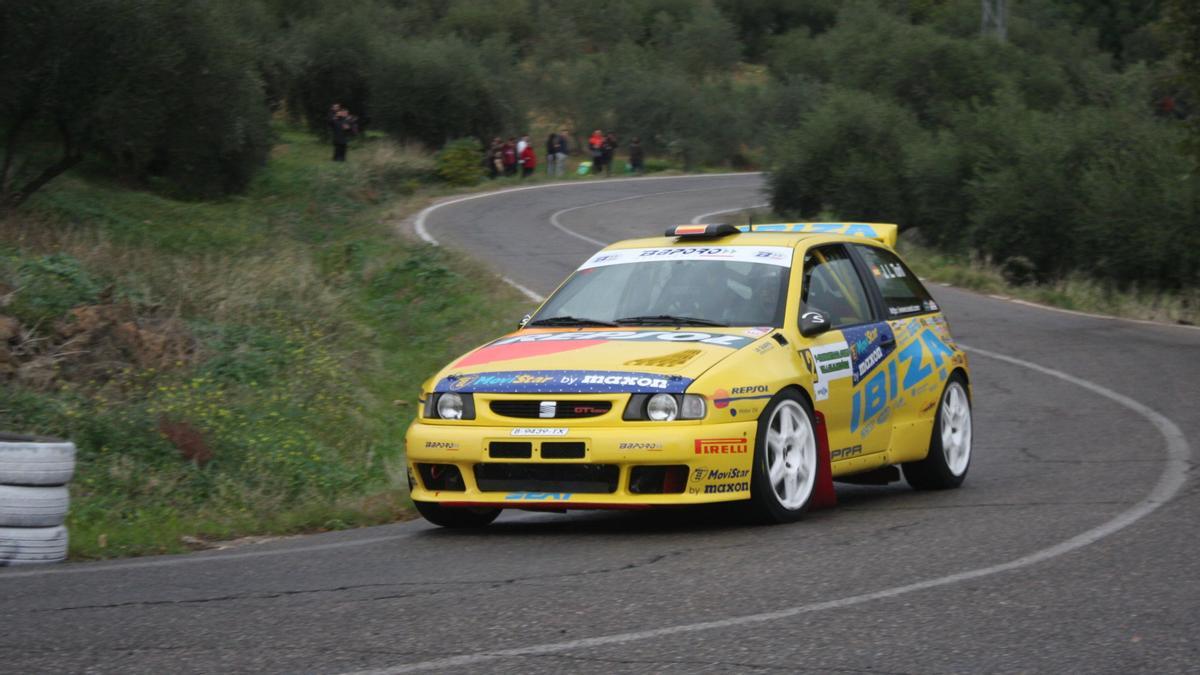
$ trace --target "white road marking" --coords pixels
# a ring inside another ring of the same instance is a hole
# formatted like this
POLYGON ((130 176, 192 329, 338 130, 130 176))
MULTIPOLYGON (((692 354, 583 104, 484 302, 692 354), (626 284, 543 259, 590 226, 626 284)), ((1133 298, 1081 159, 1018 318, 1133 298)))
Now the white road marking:
MULTIPOLYGON (((413 223, 414 230, 420 239, 433 246, 441 245, 430 233, 426 221, 429 214, 440 208, 464 202, 513 192, 569 186, 602 185, 621 182, 721 177, 748 175, 757 175, 762 172, 730 172, 728 173, 610 179, 594 182, 567 181, 511 188, 474 194, 443 201, 425 208, 416 217, 413 223)), ((506 276, 501 276, 501 280, 513 287, 532 301, 540 304, 546 300, 544 296, 506 276)), ((609 244, 572 231, 559 224, 555 218, 563 213, 575 209, 567 209, 551 215, 551 224, 568 234, 602 247, 609 244)), ((641 196, 611 200, 616 201, 680 192, 698 191, 696 190, 684 190, 660 192, 641 196)), ((574 208, 583 208, 612 202, 599 202, 574 208)))
POLYGON ((712 216, 735 212, 750 209, 769 207, 770 203, 761 203, 747 206, 708 212, 698 215, 691 219, 690 223, 697 224, 704 222, 712 216))
POLYGON ((738 627, 780 620, 818 611, 842 608, 957 583, 1023 568, 1061 556, 1092 544, 1119 531, 1145 517, 1174 497, 1185 483, 1191 450, 1185 436, 1178 426, 1162 414, 1129 397, 1090 381, 1028 361, 987 350, 963 347, 973 354, 1025 368, 1074 384, 1122 405, 1145 418, 1162 434, 1166 442, 1166 459, 1163 472, 1150 493, 1136 505, 1102 524, 1059 543, 1007 562, 867 593, 768 612, 603 636, 468 654, 359 672, 355 675, 384 675, 476 665, 506 658, 541 655, 639 641, 686 633, 738 627))
POLYGON ((52 575, 67 575, 106 572, 119 572, 133 569, 162 567, 209 562, 217 562, 337 549, 358 547, 403 539, 416 535, 417 531, 352 540, 259 551, 245 551, 233 553, 219 553, 207 554, 201 553, 173 556, 161 556, 150 559, 130 561, 115 561, 108 563, 73 563, 57 567, 50 567, 33 570, 9 571, 0 567, 0 582, 10 579, 52 575))
POLYGON ((528 298, 535 303, 540 304, 544 302, 546 298, 542 295, 506 276, 502 276, 501 280, 508 284, 523 294, 528 298))
POLYGON ((627 178, 597 180, 596 182, 568 181, 517 187, 468 195, 437 203, 422 210, 414 221, 414 231, 425 242, 435 246, 441 245, 430 233, 426 221, 429 214, 443 207, 477 199, 503 194, 532 190, 574 186, 601 185, 633 181, 678 180, 718 177, 758 175, 762 172, 726 172, 728 173, 696 174, 677 176, 662 176, 627 178))
POLYGON ((1051 306, 1031 301, 1013 298, 1004 298, 1010 302, 1030 307, 1077 316, 1098 319, 1119 321, 1152 326, 1180 328, 1192 330, 1200 330, 1200 326, 1195 325, 1122 317, 1092 313, 1051 306))
MULTIPOLYGON (((593 244, 604 247, 609 245, 613 242, 604 242, 576 232, 566 227, 558 218, 564 214, 579 210, 616 203, 637 200, 650 197, 691 192, 712 192, 712 188, 694 188, 690 189, 665 191, 619 198, 569 207, 553 213, 550 217, 550 222, 554 227, 567 234, 593 244)), ((741 186, 733 186, 727 189, 740 189, 741 186)))

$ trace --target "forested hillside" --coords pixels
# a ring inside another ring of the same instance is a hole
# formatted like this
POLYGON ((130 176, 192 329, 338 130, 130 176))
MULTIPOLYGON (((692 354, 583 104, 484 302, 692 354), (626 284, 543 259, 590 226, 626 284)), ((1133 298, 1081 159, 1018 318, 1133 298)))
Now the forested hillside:
POLYGON ((342 102, 370 129, 434 149, 458 137, 486 138, 565 128, 579 145, 594 127, 641 139, 648 152, 688 167, 707 165, 771 169, 776 211, 801 217, 881 218, 920 228, 925 242, 955 250, 976 250, 1012 270, 1013 277, 1048 281, 1075 270, 1120 284, 1172 289, 1195 284, 1200 270, 1195 163, 1184 151, 1187 129, 1194 126, 1197 10, 1186 0, 1011 0, 1003 37, 982 17, 980 0, 622 0, 600 3, 583 0, 366 0, 344 3, 304 0, 205 1, 50 0, 6 5, 1 13, 0 130, 6 141, 2 180, 5 204, 16 205, 56 175, 84 163, 129 182, 185 196, 221 195, 244 190, 270 148, 270 115, 282 115, 325 134, 330 103, 342 102))

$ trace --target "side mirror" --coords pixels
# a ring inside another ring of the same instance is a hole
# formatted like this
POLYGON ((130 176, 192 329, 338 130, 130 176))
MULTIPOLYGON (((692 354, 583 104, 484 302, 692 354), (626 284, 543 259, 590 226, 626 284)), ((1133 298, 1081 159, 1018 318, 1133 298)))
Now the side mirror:
POLYGON ((806 310, 801 314, 799 325, 801 335, 805 337, 810 337, 818 335, 829 330, 831 327, 830 319, 826 314, 818 310, 806 310))
POLYGON ((532 318, 532 314, 526 314, 521 320, 518 325, 518 329, 524 328, 529 322, 532 318))

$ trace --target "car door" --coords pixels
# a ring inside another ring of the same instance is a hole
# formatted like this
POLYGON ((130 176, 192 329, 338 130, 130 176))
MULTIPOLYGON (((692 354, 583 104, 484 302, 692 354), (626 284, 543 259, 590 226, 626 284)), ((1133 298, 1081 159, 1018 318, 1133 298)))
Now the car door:
POLYGON ((887 450, 890 427, 880 419, 887 397, 887 382, 874 375, 880 368, 886 368, 895 346, 890 327, 880 319, 878 302, 868 292, 859 267, 842 243, 813 247, 805 253, 799 315, 816 309, 829 317, 831 329, 813 338, 806 346, 814 372, 814 396, 816 408, 825 416, 832 460, 836 464, 887 450))
POLYGON ((888 319, 887 323, 896 341, 895 362, 888 370, 888 407, 890 414, 888 422, 893 430, 892 445, 898 461, 923 456, 928 447, 929 435, 943 384, 953 364, 954 353, 943 338, 944 319, 937 304, 926 289, 895 253, 881 247, 853 243, 851 247, 869 281, 868 290, 875 295, 888 319))

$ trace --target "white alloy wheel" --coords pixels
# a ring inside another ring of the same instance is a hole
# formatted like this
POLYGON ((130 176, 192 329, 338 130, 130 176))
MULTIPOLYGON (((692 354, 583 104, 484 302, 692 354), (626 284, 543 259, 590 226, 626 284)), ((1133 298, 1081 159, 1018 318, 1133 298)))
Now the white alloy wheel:
POLYGON ((943 395, 940 430, 942 450, 947 468, 955 476, 961 476, 966 470, 970 460, 972 440, 972 425, 970 404, 962 385, 955 379, 949 383, 943 395))
POLYGON ((949 377, 932 420, 933 425, 928 454, 922 459, 901 464, 906 481, 915 489, 920 490, 936 490, 956 488, 962 484, 968 471, 972 453, 973 440, 971 402, 964 374, 956 372, 949 377))
POLYGON ((772 490, 780 506, 789 510, 801 509, 808 501, 814 486, 817 466, 816 442, 813 427, 807 412, 794 400, 784 399, 774 408, 767 426, 766 448, 766 460, 767 476, 772 490))

